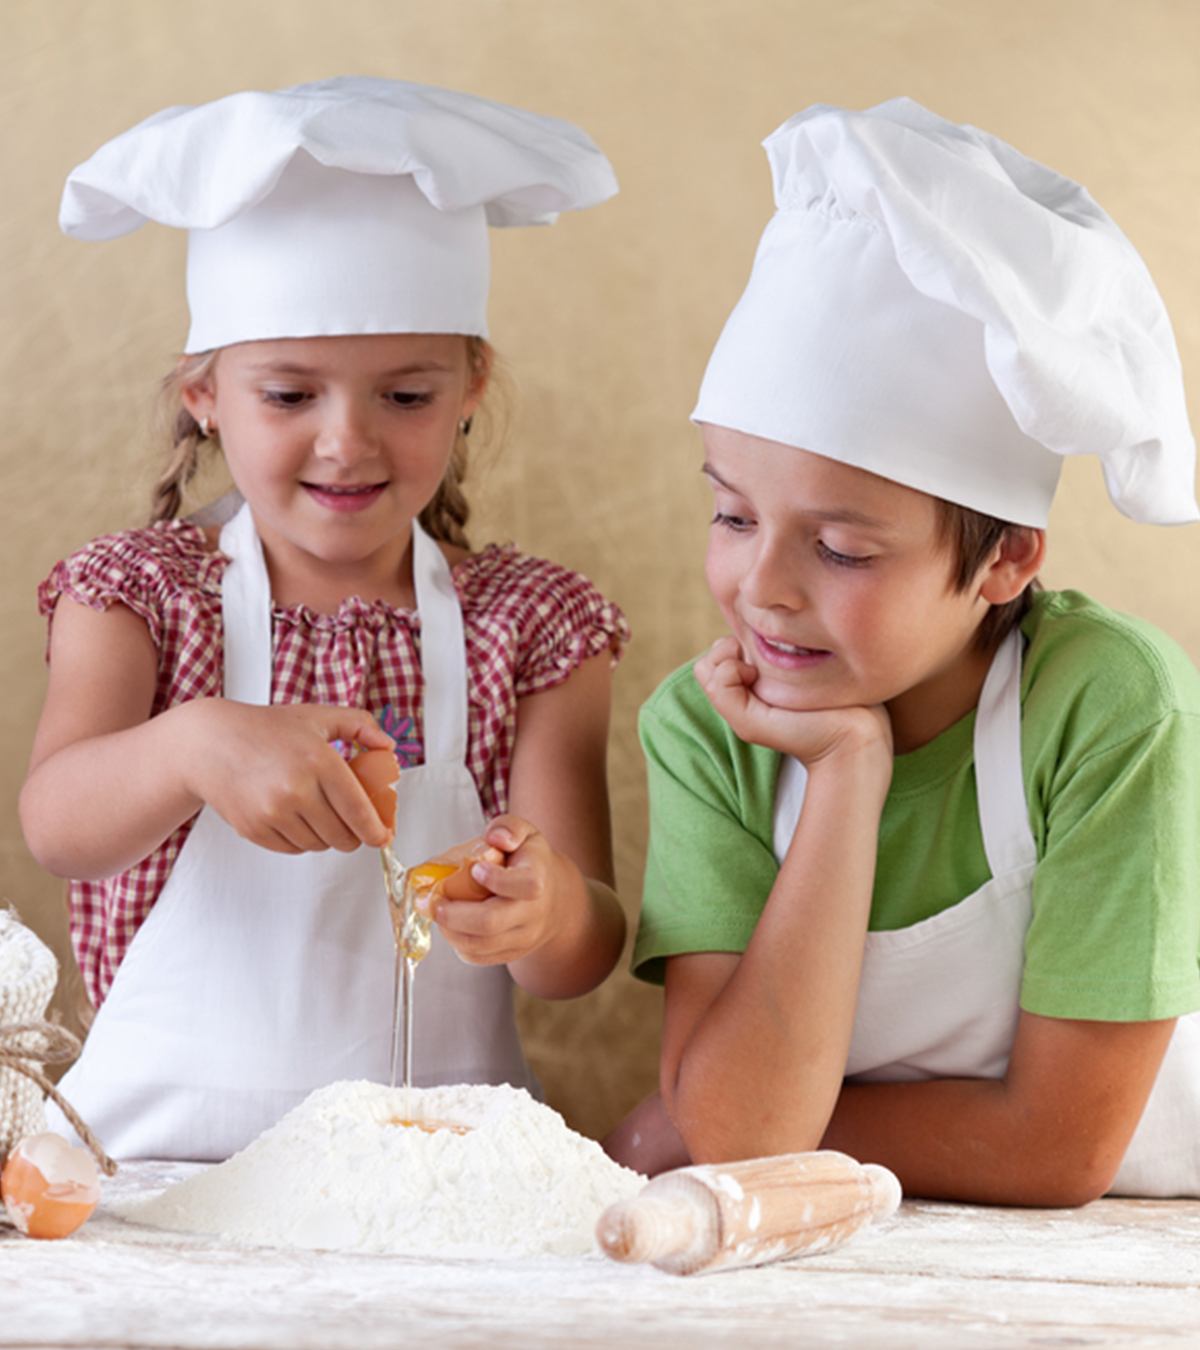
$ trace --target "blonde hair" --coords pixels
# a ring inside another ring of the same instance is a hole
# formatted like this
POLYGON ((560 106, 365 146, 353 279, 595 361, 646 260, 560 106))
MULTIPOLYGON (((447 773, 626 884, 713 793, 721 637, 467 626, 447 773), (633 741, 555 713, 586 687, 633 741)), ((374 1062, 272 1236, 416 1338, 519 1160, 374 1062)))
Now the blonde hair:
POLYGON ((167 429, 170 445, 167 462, 152 488, 151 524, 176 519, 183 507, 185 490, 200 469, 208 440, 195 419, 183 404, 181 395, 185 389, 202 381, 211 371, 219 352, 211 351, 182 357, 173 370, 161 383, 159 397, 159 420, 167 429))
MULTIPOLYGON (((186 490, 205 464, 206 459, 219 449, 219 441, 206 435, 181 399, 184 391, 209 377, 220 351, 212 350, 183 357, 160 386, 159 405, 164 439, 170 441, 167 462, 152 489, 151 524, 176 519, 184 507, 186 490)), ((495 419, 491 408, 496 400, 488 398, 468 424, 457 431, 444 477, 433 497, 420 514, 421 524, 434 539, 463 548, 470 547, 465 531, 470 509, 463 488, 468 469, 468 431, 481 414, 490 432, 495 419)), ((494 350, 485 339, 475 336, 465 337, 471 381, 487 380, 490 385, 498 374, 494 350)))

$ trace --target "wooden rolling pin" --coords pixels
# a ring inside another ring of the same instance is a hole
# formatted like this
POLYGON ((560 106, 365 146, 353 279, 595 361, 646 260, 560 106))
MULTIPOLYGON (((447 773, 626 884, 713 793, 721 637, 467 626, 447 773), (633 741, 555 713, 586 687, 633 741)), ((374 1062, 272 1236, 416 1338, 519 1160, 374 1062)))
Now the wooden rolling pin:
POLYGON ((613 1259, 625 1262, 650 1262, 666 1272, 680 1275, 759 1264, 829 1249, 845 1242, 874 1219, 884 1220, 897 1210, 902 1192, 896 1177, 882 1165, 862 1164, 839 1152, 824 1150, 712 1165, 686 1167, 655 1177, 637 1196, 610 1206, 598 1220, 596 1235, 601 1248, 613 1259))

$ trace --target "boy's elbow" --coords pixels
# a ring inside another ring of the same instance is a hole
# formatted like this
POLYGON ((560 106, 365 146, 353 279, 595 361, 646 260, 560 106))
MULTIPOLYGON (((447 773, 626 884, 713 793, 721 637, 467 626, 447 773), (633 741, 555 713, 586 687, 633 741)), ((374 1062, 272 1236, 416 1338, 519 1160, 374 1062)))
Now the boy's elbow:
POLYGON ((1121 1160, 1119 1155, 1115 1160, 1108 1156, 1100 1158, 1077 1158, 1066 1165, 1052 1187, 1050 1198, 1045 1202, 1047 1207, 1074 1208, 1088 1204, 1106 1195, 1114 1184, 1121 1160))
POLYGON ((1081 1169, 1072 1170, 1038 1183, 1019 1203, 1025 1206, 1039 1208, 1078 1208, 1088 1204, 1106 1194, 1112 1183, 1113 1177, 1081 1169))
POLYGON ((1076 1142, 1064 1144, 1059 1150, 1047 1150, 1028 1158, 1014 1189, 1013 1204, 1038 1208, 1078 1208, 1104 1196, 1114 1184, 1123 1154, 1103 1145, 1084 1150, 1076 1142))

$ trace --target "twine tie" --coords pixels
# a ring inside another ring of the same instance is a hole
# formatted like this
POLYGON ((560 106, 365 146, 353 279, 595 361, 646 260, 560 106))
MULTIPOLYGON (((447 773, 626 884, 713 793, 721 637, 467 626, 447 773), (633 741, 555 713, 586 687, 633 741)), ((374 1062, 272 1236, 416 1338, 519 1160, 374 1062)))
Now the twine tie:
POLYGON ((66 1063, 75 1059, 81 1051, 81 1043, 73 1034, 50 1022, 38 1020, 0 1026, 0 1069, 11 1069, 31 1079, 57 1104, 97 1160, 105 1175, 112 1176, 117 1172, 117 1163, 109 1157, 92 1131, 44 1073, 41 1066, 47 1063, 66 1063), (41 1043, 27 1044, 26 1038, 39 1037, 41 1043))

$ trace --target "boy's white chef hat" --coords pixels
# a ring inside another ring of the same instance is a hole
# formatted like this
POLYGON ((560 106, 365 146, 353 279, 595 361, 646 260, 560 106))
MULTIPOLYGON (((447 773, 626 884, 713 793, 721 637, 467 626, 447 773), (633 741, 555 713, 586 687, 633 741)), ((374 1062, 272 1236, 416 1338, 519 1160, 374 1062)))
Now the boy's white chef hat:
POLYGON ((863 113, 816 105, 790 119, 764 142, 772 166, 777 210, 759 244, 752 275, 711 356, 692 419, 811 450, 1004 520, 1044 527, 1064 455, 1098 454, 1112 501, 1129 517, 1150 523, 1181 523, 1200 519, 1194 495, 1195 443, 1188 423, 1179 358, 1162 301, 1137 251, 1083 188, 975 128, 949 123, 908 99, 895 99, 863 113))
POLYGON ((486 227, 552 223, 559 212, 599 203, 618 190, 608 159, 578 127, 561 121, 465 94, 388 79, 344 77, 273 92, 243 92, 201 106, 167 108, 106 144, 67 178, 59 224, 69 236, 99 241, 128 233, 150 219, 189 230, 187 289, 192 322, 185 351, 197 352, 253 339, 389 332, 438 332, 485 336, 490 254, 486 227))

